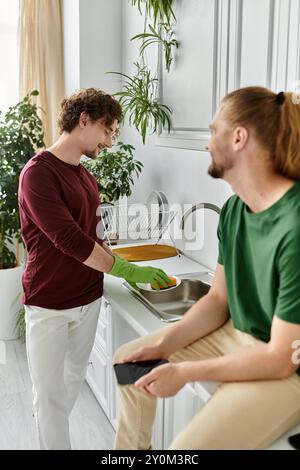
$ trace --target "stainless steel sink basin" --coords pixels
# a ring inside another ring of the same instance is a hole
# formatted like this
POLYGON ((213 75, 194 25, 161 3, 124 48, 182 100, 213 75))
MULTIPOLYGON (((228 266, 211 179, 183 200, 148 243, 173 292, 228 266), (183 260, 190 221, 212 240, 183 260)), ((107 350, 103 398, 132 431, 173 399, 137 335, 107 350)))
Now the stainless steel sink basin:
POLYGON ((171 322, 179 320, 186 312, 190 307, 202 297, 208 293, 212 283, 212 277, 207 274, 209 273, 196 273, 194 274, 185 274, 177 275, 177 277, 181 278, 181 284, 177 287, 169 290, 153 291, 149 291, 142 289, 137 290, 133 288, 126 282, 123 284, 130 292, 133 296, 139 300, 153 313, 162 321, 167 322, 171 322))

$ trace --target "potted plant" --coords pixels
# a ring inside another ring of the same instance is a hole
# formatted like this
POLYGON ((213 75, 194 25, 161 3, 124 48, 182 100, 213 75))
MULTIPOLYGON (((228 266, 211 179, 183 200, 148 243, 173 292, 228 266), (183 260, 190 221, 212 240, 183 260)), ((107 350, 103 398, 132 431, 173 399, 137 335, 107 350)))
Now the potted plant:
POLYGON ((151 72, 146 65, 141 65, 138 61, 134 65, 138 68, 133 78, 125 74, 117 72, 109 72, 121 76, 124 80, 122 91, 115 93, 115 96, 121 97, 119 100, 122 105, 125 115, 129 115, 129 123, 134 125, 142 137, 143 144, 145 144, 147 134, 150 129, 153 134, 161 127, 167 127, 169 133, 171 129, 171 111, 169 107, 161 103, 157 97, 159 80, 151 74, 151 72))
POLYGON ((134 174, 138 177, 142 169, 143 165, 140 161, 134 159, 133 152, 135 149, 132 145, 121 142, 117 142, 114 152, 105 148, 95 160, 84 160, 83 165, 94 175, 98 182, 100 187, 100 197, 101 203, 113 203, 118 201, 120 197, 131 195, 132 189, 134 182, 133 178, 134 174))
POLYGON ((173 58, 173 49, 178 48, 180 43, 175 38, 175 32, 172 23, 177 21, 173 8, 173 4, 174 0, 131 0, 131 4, 138 7, 140 14, 143 15, 143 8, 145 16, 143 33, 134 36, 131 40, 143 40, 140 49, 140 54, 145 62, 144 52, 147 47, 154 44, 160 45, 164 53, 166 70, 169 72, 173 58), (153 22, 148 24, 148 32, 146 27, 149 18, 153 22))
MULTIPOLYGON (((85 160, 82 164, 94 175, 98 182, 100 190, 101 212, 103 226, 106 230, 106 236, 110 231, 109 238, 109 242, 123 236, 121 232, 121 227, 117 219, 121 213, 117 214, 119 207, 111 207, 123 197, 131 195, 134 182, 133 175, 138 177, 142 169, 143 165, 140 161, 134 159, 133 152, 135 149, 132 145, 118 142, 113 151, 104 149, 98 157, 94 160, 85 160)), ((124 218, 124 214, 121 216, 124 218)))
POLYGON ((19 245, 22 241, 20 231, 20 226, 18 208, 18 186, 20 172, 28 160, 35 154, 37 149, 44 147, 44 138, 42 122, 38 115, 37 106, 33 103, 32 98, 38 95, 38 91, 33 91, 20 102, 8 110, 3 117, 0 111, 0 339, 6 340, 15 339, 18 335, 16 324, 21 305, 21 279, 23 267, 17 255, 19 245))
POLYGON ((172 19, 176 20, 174 12, 172 8, 173 6, 174 0, 131 0, 131 4, 138 7, 140 14, 142 14, 143 7, 145 8, 147 16, 153 16, 154 26, 164 18, 168 25, 170 25, 172 19))

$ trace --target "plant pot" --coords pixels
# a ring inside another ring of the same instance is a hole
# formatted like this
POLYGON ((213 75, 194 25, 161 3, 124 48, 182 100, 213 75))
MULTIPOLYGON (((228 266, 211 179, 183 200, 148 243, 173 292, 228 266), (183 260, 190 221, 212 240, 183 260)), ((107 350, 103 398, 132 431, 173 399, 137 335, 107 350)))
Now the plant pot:
POLYGON ((0 340, 12 340, 18 338, 17 321, 18 313, 22 305, 21 303, 22 287, 21 279, 24 267, 25 266, 20 266, 10 269, 1 269, 0 272, 0 340))

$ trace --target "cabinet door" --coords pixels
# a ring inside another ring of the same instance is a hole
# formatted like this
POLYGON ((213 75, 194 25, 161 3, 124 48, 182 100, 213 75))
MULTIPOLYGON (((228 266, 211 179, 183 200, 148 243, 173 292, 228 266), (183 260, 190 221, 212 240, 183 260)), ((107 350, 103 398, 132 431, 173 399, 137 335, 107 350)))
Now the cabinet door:
POLYGON ((114 371, 112 371, 111 378, 110 387, 111 385, 110 396, 110 420, 113 427, 115 431, 117 431, 118 423, 118 411, 119 413, 118 406, 119 402, 118 398, 117 383, 114 371))
POLYGON ((111 361, 103 351, 94 346, 90 356, 90 359, 86 378, 88 383, 90 386, 103 410, 110 420, 110 392, 111 370, 111 361))
POLYGON ((200 410, 205 404, 205 402, 195 390, 192 384, 187 384, 175 397, 165 399, 164 410, 164 449, 168 449, 168 448, 174 439, 200 410))
MULTIPOLYGON (((113 351, 114 351, 123 344, 138 338, 140 336, 116 310, 112 310, 112 325, 113 351)), ((152 443, 152 448, 159 450, 163 449, 163 428, 164 400, 158 399, 156 418, 153 428, 152 443)), ((116 381, 114 373, 112 371, 111 386, 111 391, 110 395, 111 401, 111 416, 110 420, 115 430, 117 429, 118 421, 118 395, 116 381)))
POLYGON ((86 379, 100 405, 109 419, 111 419, 111 393, 112 387, 111 383, 112 379, 112 337, 111 314, 111 307, 109 302, 103 297, 102 300, 94 346, 90 356, 86 379))
POLYGON ((96 337, 95 342, 96 347, 103 350, 107 354, 108 358, 112 356, 112 330, 111 309, 111 305, 103 296, 102 300, 97 329, 96 337))
POLYGON ((112 360, 114 353, 119 347, 125 343, 129 342, 139 337, 138 333, 132 328, 116 310, 111 310, 110 314, 112 318, 111 327, 112 342, 111 363, 111 379, 110 384, 111 388, 110 395, 110 419, 111 423, 115 430, 117 429, 118 421, 118 403, 117 384, 112 364, 112 360))

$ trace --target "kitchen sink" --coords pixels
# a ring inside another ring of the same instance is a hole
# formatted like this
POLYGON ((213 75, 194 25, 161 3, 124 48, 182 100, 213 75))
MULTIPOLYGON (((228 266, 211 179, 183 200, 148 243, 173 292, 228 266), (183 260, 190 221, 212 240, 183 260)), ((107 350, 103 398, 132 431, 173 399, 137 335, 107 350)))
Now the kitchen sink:
POLYGON ((122 285, 129 290, 131 294, 147 307, 150 311, 162 321, 167 322, 173 322, 181 319, 190 307, 202 297, 207 294, 212 284, 213 276, 211 273, 205 272, 207 273, 194 273, 175 275, 181 279, 181 284, 177 287, 169 290, 153 291, 149 291, 142 289, 135 289, 126 282, 122 285))

